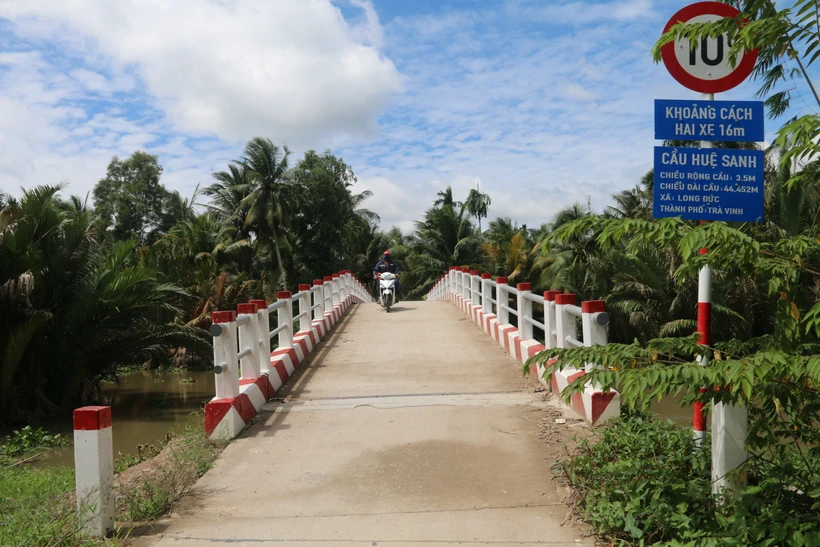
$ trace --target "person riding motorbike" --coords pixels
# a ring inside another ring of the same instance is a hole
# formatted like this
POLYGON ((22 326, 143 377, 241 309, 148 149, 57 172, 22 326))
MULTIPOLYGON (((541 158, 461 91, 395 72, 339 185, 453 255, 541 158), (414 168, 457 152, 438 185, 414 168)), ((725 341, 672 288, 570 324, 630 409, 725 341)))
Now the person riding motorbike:
POLYGON ((398 277, 395 282, 396 292, 396 304, 399 301, 401 293, 401 289, 399 277, 401 273, 398 263, 394 261, 390 250, 386 250, 383 254, 383 258, 376 264, 373 271, 373 275, 375 286, 375 294, 379 295, 379 286, 378 275, 384 272, 389 272, 394 274, 398 277))

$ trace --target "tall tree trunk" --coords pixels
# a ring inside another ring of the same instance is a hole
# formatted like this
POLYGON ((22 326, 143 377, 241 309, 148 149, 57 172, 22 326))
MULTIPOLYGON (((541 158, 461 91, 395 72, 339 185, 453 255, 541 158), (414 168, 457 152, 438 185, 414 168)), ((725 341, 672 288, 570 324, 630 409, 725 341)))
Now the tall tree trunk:
POLYGON ((281 275, 281 277, 279 285, 283 290, 287 290, 287 284, 286 275, 281 257, 280 249, 279 247, 276 229, 272 223, 271 227, 272 231, 272 236, 275 252, 281 275))

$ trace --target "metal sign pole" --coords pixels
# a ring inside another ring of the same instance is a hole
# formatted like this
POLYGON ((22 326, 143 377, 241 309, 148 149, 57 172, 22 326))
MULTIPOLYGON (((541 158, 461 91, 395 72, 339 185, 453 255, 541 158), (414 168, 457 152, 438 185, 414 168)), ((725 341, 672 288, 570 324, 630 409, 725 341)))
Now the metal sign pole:
MULTIPOLYGON (((707 345, 711 344, 711 295, 712 273, 709 265, 705 265, 699 272, 698 299, 697 321, 698 331, 700 335, 699 344, 707 345)), ((704 408, 704 403, 697 401, 694 406, 693 425, 693 433, 696 445, 701 446, 705 437, 706 427, 704 408)), ((699 366, 707 366, 710 360, 708 356, 698 358, 699 366)), ((702 149, 713 148, 713 143, 709 141, 701 141, 700 145, 702 149)), ((702 99, 708 101, 714 101, 714 93, 703 93, 702 99)), ((708 252, 707 248, 702 248, 699 253, 704 254, 708 252)), ((701 385, 700 392, 705 393, 707 388, 701 385)), ((705 221, 701 221, 702 226, 705 221)))

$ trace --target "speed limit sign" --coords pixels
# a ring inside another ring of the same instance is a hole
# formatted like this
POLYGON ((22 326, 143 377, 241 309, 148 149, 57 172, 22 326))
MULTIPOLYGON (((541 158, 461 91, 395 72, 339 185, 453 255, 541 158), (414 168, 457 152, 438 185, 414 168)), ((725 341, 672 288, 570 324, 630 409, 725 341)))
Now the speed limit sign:
MULTIPOLYGON (((727 35, 723 34, 715 38, 703 37, 693 50, 688 39, 678 39, 663 46, 661 51, 663 62, 674 79, 687 88, 703 93, 720 93, 736 87, 750 75, 754 68, 757 57, 757 50, 746 51, 738 55, 735 67, 729 61, 729 50, 731 46, 727 35)), ((730 5, 717 2, 698 2, 681 9, 669 20, 664 29, 664 34, 676 23, 700 23, 717 21, 724 18, 737 18, 740 14, 739 10, 730 5)))

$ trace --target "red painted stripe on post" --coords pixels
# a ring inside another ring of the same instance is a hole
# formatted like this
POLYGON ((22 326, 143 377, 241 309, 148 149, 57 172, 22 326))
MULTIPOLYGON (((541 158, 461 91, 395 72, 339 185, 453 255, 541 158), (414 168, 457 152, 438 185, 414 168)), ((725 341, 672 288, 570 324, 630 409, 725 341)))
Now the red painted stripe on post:
POLYGON ((589 301, 584 301, 581 306, 583 313, 598 313, 606 311, 605 300, 591 300, 589 301))
POLYGON ((90 431, 103 429, 112 426, 111 406, 88 406, 75 409, 73 413, 73 430, 90 431))
MULTIPOLYGON (((706 431, 706 425, 705 414, 704 410, 705 404, 697 400, 694 405, 693 412, 693 431, 704 432, 706 431)), ((701 387, 699 392, 702 394, 707 392, 707 388, 701 387)))
POLYGON ((697 330, 700 335, 699 344, 707 345, 711 344, 710 328, 711 322, 711 303, 707 302, 699 302, 698 305, 697 330))
POLYGON ((237 314, 253 314, 257 313, 258 309, 256 304, 252 302, 247 303, 241 303, 237 305, 237 314))
POLYGON ((543 294, 545 300, 547 301, 554 302, 557 295, 562 293, 562 291, 556 290, 548 290, 550 291, 545 291, 543 294))
POLYGON ((240 386, 252 384, 256 384, 262 393, 266 400, 269 399, 272 394, 269 388, 270 384, 266 376, 262 375, 258 378, 240 379, 239 382, 240 386))
POLYGON ((557 294, 555 297, 555 301, 557 305, 574 305, 576 301, 576 295, 571 293, 566 294, 557 294))
POLYGON ((271 363, 272 368, 274 368, 278 374, 280 379, 283 385, 287 381, 289 377, 289 372, 288 374, 287 368, 283 360, 277 359, 271 363))
POLYGON ((297 340, 293 340, 301 347, 303 351, 303 354, 306 358, 309 354, 308 345, 305 339, 301 338, 297 340))
POLYGON ((235 322, 236 318, 236 311, 213 311, 211 314, 212 322, 214 324, 235 322))
POLYGON ((231 400, 232 405, 239 413, 245 424, 249 423, 256 415, 256 409, 246 394, 242 393, 237 397, 231 400))
POLYGON ((205 428, 206 434, 210 436, 222 420, 225 417, 232 406, 232 399, 215 399, 207 402, 205 409, 205 428))
POLYGON ((592 420, 590 424, 595 425, 600 417, 611 403, 615 395, 614 390, 606 393, 600 392, 591 393, 591 416, 592 420))

